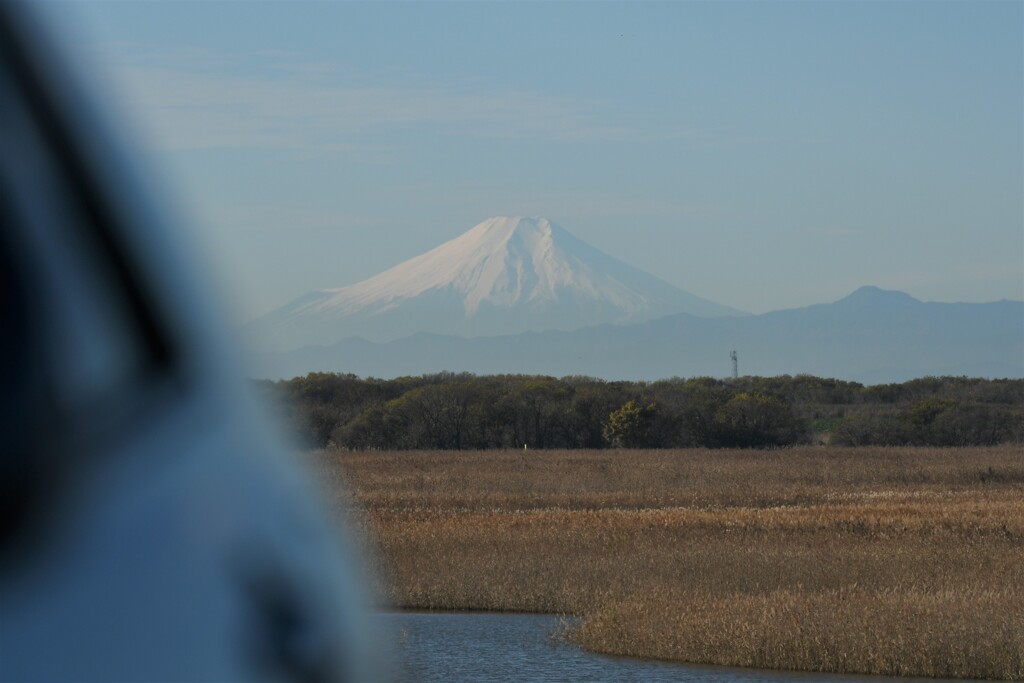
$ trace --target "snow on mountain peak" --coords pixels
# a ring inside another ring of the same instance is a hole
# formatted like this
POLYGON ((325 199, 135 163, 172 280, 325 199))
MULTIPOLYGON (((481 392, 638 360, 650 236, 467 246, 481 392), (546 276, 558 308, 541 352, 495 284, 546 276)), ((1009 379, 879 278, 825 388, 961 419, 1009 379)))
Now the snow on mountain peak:
POLYGON ((332 295, 309 305, 309 311, 354 311, 374 302, 392 305, 432 290, 448 290, 460 294, 466 315, 473 315, 485 301, 497 307, 509 307, 518 303, 533 302, 557 298, 560 290, 576 288, 595 298, 603 295, 616 305, 632 310, 644 307, 643 297, 625 290, 622 284, 602 275, 591 262, 597 254, 610 261, 611 257, 600 254, 545 218, 516 216, 487 219, 451 241, 360 283, 339 289, 325 290, 332 295))
POLYGON ((548 329, 567 329, 603 323, 628 323, 680 312, 714 316, 738 313, 690 294, 595 249, 544 217, 491 217, 444 244, 354 285, 311 293, 254 323, 268 337, 286 337, 292 344, 330 343, 355 333, 379 340, 425 331, 471 336, 548 329))

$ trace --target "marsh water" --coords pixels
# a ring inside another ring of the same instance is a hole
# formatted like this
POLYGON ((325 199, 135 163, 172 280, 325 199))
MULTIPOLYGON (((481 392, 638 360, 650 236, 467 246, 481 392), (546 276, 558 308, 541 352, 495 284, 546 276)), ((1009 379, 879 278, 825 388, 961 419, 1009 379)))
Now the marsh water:
POLYGON ((391 646, 391 657, 396 680, 404 682, 449 683, 498 681, 502 682, 617 683, 810 683, 819 681, 834 683, 863 683, 905 681, 909 679, 782 672, 688 665, 596 655, 551 637, 560 627, 559 618, 550 615, 487 613, 384 612, 378 615, 381 635, 391 646))

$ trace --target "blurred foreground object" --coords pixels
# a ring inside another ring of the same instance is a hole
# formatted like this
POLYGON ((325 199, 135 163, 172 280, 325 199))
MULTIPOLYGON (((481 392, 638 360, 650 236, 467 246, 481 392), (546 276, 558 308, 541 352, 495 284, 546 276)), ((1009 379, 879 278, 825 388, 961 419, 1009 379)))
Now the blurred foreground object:
POLYGON ((3 400, 0 415, 0 680, 356 680, 368 677, 365 615, 355 565, 297 468, 283 458, 248 403, 199 276, 173 243, 168 211, 160 207, 90 101, 35 6, 0 0, 0 372, 3 400))

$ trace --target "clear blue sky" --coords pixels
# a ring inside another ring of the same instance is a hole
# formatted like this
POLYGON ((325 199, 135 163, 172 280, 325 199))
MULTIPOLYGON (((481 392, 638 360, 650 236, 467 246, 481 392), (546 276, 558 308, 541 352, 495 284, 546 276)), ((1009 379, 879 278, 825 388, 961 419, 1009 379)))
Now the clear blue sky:
POLYGON ((309 290, 351 284, 456 236, 487 217, 508 214, 543 215, 613 255, 700 296, 753 312, 834 300, 867 283, 902 290, 928 301, 1024 299, 1024 2, 508 3, 75 3, 56 6, 77 28, 78 47, 104 72, 156 158, 177 182, 206 258, 220 270, 239 320, 267 311, 309 290))

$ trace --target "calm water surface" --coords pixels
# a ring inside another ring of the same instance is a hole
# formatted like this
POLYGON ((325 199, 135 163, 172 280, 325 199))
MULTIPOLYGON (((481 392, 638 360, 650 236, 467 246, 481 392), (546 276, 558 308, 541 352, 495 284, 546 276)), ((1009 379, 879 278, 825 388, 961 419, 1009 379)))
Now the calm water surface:
POLYGON ((475 613, 386 612, 378 615, 382 636, 392 647, 392 658, 397 680, 402 682, 447 683, 497 681, 506 682, 559 682, 658 683, 677 682, 700 683, 810 683, 820 681, 835 683, 865 683, 922 680, 873 677, 790 673, 674 664, 597 655, 554 640, 551 636, 560 626, 558 618, 550 615, 475 613))

